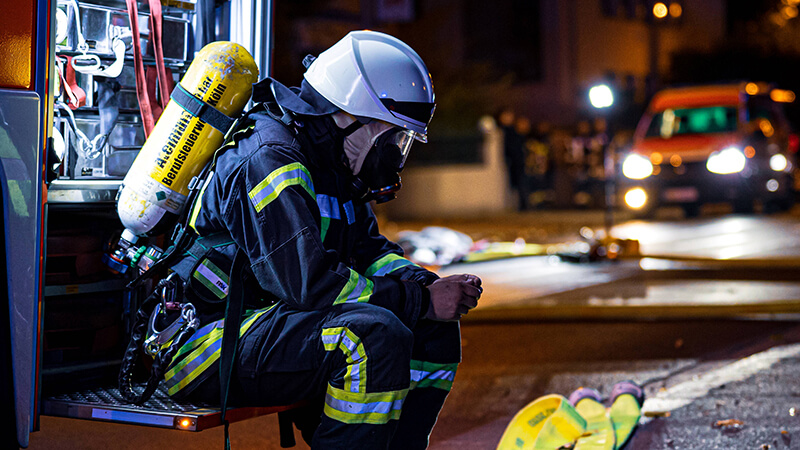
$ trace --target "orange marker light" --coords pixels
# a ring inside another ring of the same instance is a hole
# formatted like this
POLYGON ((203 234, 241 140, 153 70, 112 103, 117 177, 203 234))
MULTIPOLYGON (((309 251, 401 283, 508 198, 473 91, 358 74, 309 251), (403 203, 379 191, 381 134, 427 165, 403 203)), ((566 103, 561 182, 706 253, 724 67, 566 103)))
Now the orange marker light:
POLYGON ((755 151, 754 147, 750 146, 748 146, 744 148, 744 153, 747 158, 752 158, 754 157, 756 152, 755 151))
POLYGON ((765 137, 771 137, 774 133, 774 128, 769 120, 765 119, 764 119, 759 122, 759 127, 765 137))
POLYGON ((678 3, 671 3, 669 6, 669 13, 673 18, 677 18, 681 16, 682 14, 682 6, 678 3))
POLYGON ((653 152, 650 156, 650 160, 653 165, 658 165, 662 163, 663 161, 663 156, 661 153, 657 152, 653 152))
POLYGON ((783 103, 792 103, 795 99, 795 95, 793 91, 790 90, 774 89, 770 93, 770 97, 773 101, 783 103))
POLYGON ((745 92, 750 95, 754 95, 758 94, 759 90, 759 88, 757 84, 752 82, 746 84, 745 88, 745 92))

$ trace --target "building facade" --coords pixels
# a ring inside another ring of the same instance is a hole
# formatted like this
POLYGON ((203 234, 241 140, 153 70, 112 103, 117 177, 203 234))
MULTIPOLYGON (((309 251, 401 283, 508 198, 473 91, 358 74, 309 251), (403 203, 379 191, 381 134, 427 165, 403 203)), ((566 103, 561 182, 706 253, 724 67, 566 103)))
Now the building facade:
POLYGON ((397 36, 414 47, 430 67, 437 95, 437 110, 430 130, 431 144, 414 149, 404 176, 405 186, 400 199, 384 208, 389 216, 419 217, 436 214, 469 216, 504 211, 510 204, 502 164, 502 151, 492 133, 478 126, 482 116, 494 116, 502 108, 511 108, 534 123, 545 122, 568 128, 593 114, 586 95, 591 84, 609 82, 618 94, 621 109, 629 115, 620 122, 628 126, 669 72, 671 55, 681 51, 706 52, 719 45, 726 37, 726 0, 680 0, 663 2, 664 18, 655 17, 657 2, 650 0, 499 0, 491 3, 480 0, 310 0, 276 3, 275 60, 273 75, 290 83, 300 81, 303 70, 300 62, 306 54, 321 52, 353 28, 374 28, 397 36), (461 198, 460 205, 451 211, 445 206, 452 197, 461 198))

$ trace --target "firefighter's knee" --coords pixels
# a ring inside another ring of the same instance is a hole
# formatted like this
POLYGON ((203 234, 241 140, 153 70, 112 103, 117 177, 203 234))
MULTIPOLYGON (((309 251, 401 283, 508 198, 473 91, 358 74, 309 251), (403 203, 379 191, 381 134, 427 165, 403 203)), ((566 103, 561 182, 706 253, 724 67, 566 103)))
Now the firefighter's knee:
POLYGON ((339 364, 344 370, 334 374, 334 380, 341 378, 345 386, 355 390, 366 389, 373 392, 408 388, 410 381, 409 374, 413 341, 413 334, 393 313, 381 307, 367 304, 349 306, 346 312, 338 317, 334 323, 327 324, 322 331, 322 339, 325 350, 336 355, 339 351, 342 357, 339 364))

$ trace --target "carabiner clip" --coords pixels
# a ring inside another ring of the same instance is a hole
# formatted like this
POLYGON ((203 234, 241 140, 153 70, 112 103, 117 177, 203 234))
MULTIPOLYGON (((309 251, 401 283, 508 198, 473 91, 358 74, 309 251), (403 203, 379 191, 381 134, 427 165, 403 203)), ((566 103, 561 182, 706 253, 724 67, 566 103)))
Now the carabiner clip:
POLYGON ((143 345, 143 350, 152 357, 156 356, 164 345, 168 343, 186 326, 197 328, 199 323, 196 314, 195 307, 190 303, 186 303, 182 305, 180 316, 168 326, 160 331, 156 329, 156 323, 160 314, 165 314, 165 310, 162 310, 162 304, 157 304, 151 314, 148 328, 149 336, 145 341, 143 345))
POLYGON ((171 307, 175 310, 174 306, 177 301, 178 296, 176 292, 181 281, 179 275, 175 272, 173 272, 164 280, 161 292, 161 303, 165 311, 171 307))

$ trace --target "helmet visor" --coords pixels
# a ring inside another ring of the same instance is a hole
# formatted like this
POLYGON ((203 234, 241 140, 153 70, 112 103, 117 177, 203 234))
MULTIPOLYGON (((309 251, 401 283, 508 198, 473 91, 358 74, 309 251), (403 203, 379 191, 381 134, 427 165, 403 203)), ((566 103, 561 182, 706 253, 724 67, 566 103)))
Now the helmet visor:
POLYGON ((433 115, 435 107, 435 103, 421 102, 410 102, 396 101, 391 98, 381 98, 380 101, 392 114, 405 116, 423 124, 428 124, 433 115))
POLYGON ((407 127, 406 123, 415 123, 422 128, 423 132, 415 135, 416 139, 423 143, 427 142, 427 136, 425 132, 428 124, 432 118, 436 107, 435 103, 419 102, 398 102, 390 98, 382 98, 381 101, 391 114, 397 118, 400 119, 401 123, 393 122, 401 126, 407 127))
POLYGON ((404 166, 412 145, 417 134, 414 131, 401 129, 389 136, 389 140, 388 144, 395 146, 400 150, 401 160, 399 167, 401 170, 404 166))

